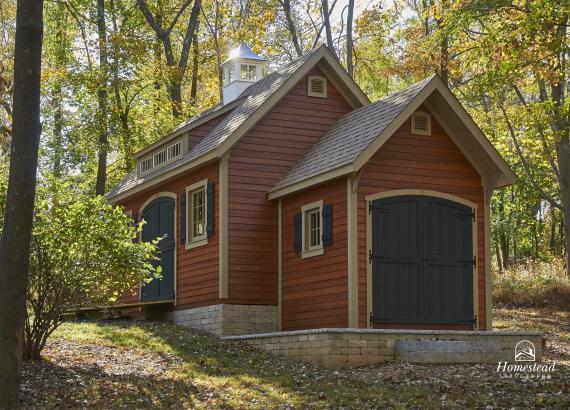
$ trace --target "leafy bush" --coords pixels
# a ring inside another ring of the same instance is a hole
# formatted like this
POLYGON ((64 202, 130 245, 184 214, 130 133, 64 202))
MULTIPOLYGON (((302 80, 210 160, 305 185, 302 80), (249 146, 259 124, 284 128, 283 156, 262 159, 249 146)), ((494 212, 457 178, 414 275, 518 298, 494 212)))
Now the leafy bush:
POLYGON ((156 243, 133 242, 133 238, 143 225, 132 226, 132 221, 120 208, 109 205, 103 197, 91 197, 74 191, 71 185, 57 183, 52 181, 39 188, 36 202, 30 260, 30 272, 27 296, 27 319, 25 325, 25 341, 24 356, 28 358, 38 358, 49 335, 64 321, 65 315, 84 307, 115 302, 121 295, 133 290, 133 284, 148 281, 160 273, 153 268, 152 262, 155 258, 156 243))
POLYGON ((502 274, 495 272, 493 280, 493 299, 496 304, 506 306, 529 307, 549 307, 570 310, 570 280, 566 274, 563 260, 556 260, 552 262, 527 262, 519 264, 502 274))

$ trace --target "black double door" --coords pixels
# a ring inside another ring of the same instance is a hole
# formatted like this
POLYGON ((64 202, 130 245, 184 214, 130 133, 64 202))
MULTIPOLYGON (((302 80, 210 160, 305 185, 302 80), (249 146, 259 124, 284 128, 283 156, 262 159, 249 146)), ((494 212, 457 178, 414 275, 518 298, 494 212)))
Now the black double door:
POLYGON ((159 259, 152 263, 156 266, 160 265, 162 269, 162 278, 155 278, 150 282, 142 285, 141 290, 141 301, 146 302, 153 301, 174 300, 174 280, 175 246, 176 246, 174 233, 175 225, 175 199, 168 197, 160 197, 155 199, 145 207, 142 213, 142 218, 147 222, 143 225, 142 234, 143 241, 151 241, 159 237, 164 237, 158 244, 159 250, 159 259))
POLYGON ((371 203, 372 223, 372 252, 370 256, 372 265, 372 278, 373 310, 371 320, 376 323, 470 324, 474 323, 473 304, 473 275, 475 262, 473 252, 473 230, 474 210, 467 206, 448 200, 426 196, 397 196, 377 200, 371 203))

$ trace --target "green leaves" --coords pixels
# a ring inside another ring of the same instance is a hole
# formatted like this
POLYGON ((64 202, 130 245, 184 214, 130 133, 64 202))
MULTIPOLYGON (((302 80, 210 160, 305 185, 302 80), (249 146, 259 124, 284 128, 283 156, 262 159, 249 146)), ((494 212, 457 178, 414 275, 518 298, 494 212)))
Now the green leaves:
POLYGON ((40 186, 36 203, 30 263, 30 278, 27 297, 28 315, 25 334, 30 356, 35 356, 41 349, 41 341, 62 322, 62 315, 87 307, 112 304, 122 296, 134 292, 141 282, 147 282, 160 275, 161 269, 152 267, 159 238, 151 242, 133 241, 142 228, 142 224, 133 226, 130 217, 119 207, 109 205, 103 197, 91 197, 81 193, 70 182, 62 182, 50 178, 40 186))

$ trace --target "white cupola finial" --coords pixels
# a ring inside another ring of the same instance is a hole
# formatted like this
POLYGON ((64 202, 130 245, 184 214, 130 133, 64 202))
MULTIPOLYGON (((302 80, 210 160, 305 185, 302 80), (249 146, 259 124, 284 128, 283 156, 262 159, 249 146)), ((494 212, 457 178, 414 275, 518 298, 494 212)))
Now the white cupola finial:
POLYGON ((229 57, 222 65, 224 77, 223 98, 223 103, 226 104, 234 100, 251 84, 262 78, 263 74, 263 65, 266 60, 252 51, 247 45, 241 42, 238 47, 234 49, 230 52, 229 57))

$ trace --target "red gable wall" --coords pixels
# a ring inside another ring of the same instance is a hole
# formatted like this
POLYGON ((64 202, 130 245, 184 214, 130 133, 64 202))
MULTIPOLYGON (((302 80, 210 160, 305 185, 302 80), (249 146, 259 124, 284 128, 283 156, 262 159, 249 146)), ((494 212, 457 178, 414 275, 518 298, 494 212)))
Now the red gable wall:
MULTIPOLYGON (((478 284, 479 329, 485 329, 485 265, 484 232, 484 199, 481 177, 458 148, 432 116, 432 136, 412 135, 410 131, 410 120, 406 121, 378 151, 363 168, 358 188, 358 236, 359 308, 359 327, 366 327, 368 319, 366 300, 366 268, 368 262, 366 252, 366 217, 367 213, 365 197, 370 194, 397 189, 424 189, 448 193, 465 199, 477 204, 478 284)), ((421 110, 428 112, 425 108, 421 110)))
MULTIPOLYGON (((232 148, 229 161, 229 255, 228 289, 229 303, 277 304, 277 204, 267 200, 267 193, 313 144, 335 123, 338 118, 352 109, 329 80, 326 98, 307 97, 307 76, 284 97, 232 148)), ((313 69, 309 75, 324 75, 317 69, 313 69)))

